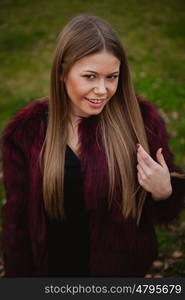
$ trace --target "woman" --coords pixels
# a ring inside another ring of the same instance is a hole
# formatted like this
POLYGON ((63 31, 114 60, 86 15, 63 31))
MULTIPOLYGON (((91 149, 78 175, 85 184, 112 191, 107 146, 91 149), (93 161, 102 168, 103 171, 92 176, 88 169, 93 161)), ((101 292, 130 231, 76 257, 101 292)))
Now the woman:
POLYGON ((120 41, 111 26, 98 17, 89 15, 80 15, 71 20, 60 34, 54 55, 51 73, 51 88, 49 97, 35 101, 20 111, 4 130, 3 143, 4 180, 7 193, 7 200, 3 212, 3 236, 5 271, 7 276, 71 276, 142 277, 146 274, 157 255, 157 244, 154 229, 155 224, 166 224, 173 220, 181 210, 185 193, 184 186, 184 177, 181 171, 173 162, 173 155, 169 150, 166 129, 163 121, 158 115, 154 105, 135 95, 132 85, 126 55, 120 41))

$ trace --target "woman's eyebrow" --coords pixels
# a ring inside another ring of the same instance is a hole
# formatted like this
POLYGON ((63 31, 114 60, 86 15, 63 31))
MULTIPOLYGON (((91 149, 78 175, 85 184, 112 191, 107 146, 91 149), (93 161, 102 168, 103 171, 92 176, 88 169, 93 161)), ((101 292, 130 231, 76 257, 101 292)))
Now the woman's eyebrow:
MULTIPOLYGON (((96 74, 100 74, 98 72, 91 70, 85 70, 82 72, 90 72, 96 74)), ((119 73, 119 69, 118 71, 116 71, 109 73, 111 75, 117 73, 119 73)))

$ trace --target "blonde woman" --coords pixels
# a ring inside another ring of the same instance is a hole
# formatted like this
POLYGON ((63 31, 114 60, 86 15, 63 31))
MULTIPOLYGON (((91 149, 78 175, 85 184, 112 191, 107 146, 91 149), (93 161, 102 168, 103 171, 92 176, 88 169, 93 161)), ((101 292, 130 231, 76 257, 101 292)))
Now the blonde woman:
POLYGON ((181 170, 173 163, 173 156, 168 147, 168 139, 164 122, 158 114, 155 106, 141 97, 137 97, 134 92, 125 51, 115 32, 107 22, 98 17, 84 14, 73 18, 65 27, 59 36, 52 63, 50 96, 43 99, 36 100, 21 110, 5 128, 2 139, 4 180, 7 193, 7 201, 3 210, 3 250, 6 276, 90 277, 144 277, 157 255, 157 243, 154 228, 155 224, 167 224, 176 217, 182 208, 185 194, 184 184, 185 180, 181 170))

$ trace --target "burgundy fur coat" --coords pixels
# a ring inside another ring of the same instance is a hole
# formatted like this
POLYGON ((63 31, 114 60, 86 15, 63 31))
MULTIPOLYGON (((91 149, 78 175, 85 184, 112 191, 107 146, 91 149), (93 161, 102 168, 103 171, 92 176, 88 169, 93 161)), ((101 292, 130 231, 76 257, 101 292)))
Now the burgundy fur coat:
MULTIPOLYGON (((177 217, 182 208, 185 194, 185 180, 172 178, 173 193, 168 199, 156 202, 152 199, 151 194, 147 192, 147 198, 144 207, 139 228, 132 219, 122 220, 118 206, 114 205, 108 214, 104 208, 108 184, 106 178, 107 167, 104 156, 97 146, 93 135, 96 125, 97 117, 93 116, 89 118, 83 118, 79 126, 81 162, 84 178, 84 196, 85 206, 90 216, 89 222, 90 250, 89 268, 91 277, 140 277, 144 276, 157 256, 157 243, 154 228, 155 224, 167 224, 177 217), (97 188, 91 189, 92 185, 97 188)), ((42 177, 39 170, 38 161, 39 154, 43 143, 47 127, 48 99, 44 98, 33 102, 21 110, 8 125, 3 132, 2 147, 4 180, 7 196, 7 201, 3 208, 3 250, 6 276, 30 277, 39 276, 43 277, 48 275, 48 255, 46 241, 46 221, 42 195, 42 177)), ((159 116, 154 104, 137 97, 143 118, 152 158, 156 160, 155 154, 159 147, 163 147, 163 154, 170 171, 182 171, 173 163, 173 156, 168 147, 168 138, 164 122, 159 116)))

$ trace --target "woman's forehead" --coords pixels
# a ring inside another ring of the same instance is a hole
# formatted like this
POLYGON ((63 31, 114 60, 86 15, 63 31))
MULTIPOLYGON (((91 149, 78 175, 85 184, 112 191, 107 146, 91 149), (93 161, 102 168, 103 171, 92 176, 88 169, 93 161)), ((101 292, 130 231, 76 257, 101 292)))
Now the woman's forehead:
POLYGON ((75 68, 80 70, 81 71, 88 72, 101 73, 103 72, 108 73, 112 73, 119 72, 119 70, 120 62, 118 58, 111 53, 106 51, 102 51, 91 55, 86 56, 76 62, 73 66, 75 68))

